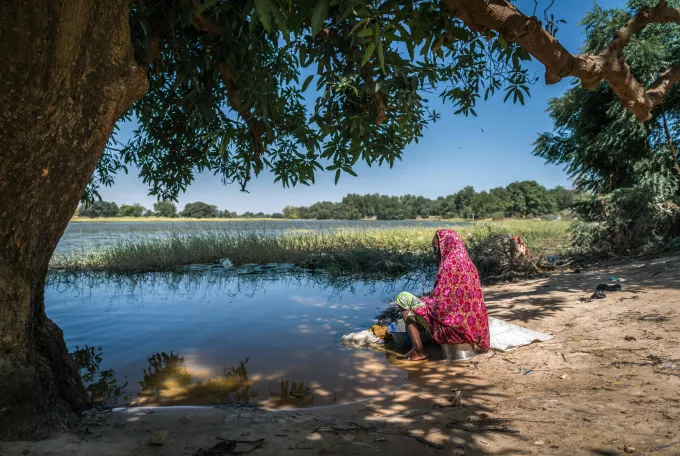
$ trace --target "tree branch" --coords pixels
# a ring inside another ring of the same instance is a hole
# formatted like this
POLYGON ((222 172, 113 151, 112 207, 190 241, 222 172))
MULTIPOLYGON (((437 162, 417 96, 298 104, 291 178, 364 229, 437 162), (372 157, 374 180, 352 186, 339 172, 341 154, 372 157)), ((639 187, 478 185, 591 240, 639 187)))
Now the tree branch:
POLYGON ((664 96, 669 92, 671 87, 676 83, 680 81, 680 65, 674 65, 663 73, 659 75, 657 79, 652 83, 647 91, 647 96, 654 101, 654 104, 657 105, 661 103, 664 96))
POLYGON ((646 7, 640 11, 629 21, 622 27, 612 40, 606 51, 603 52, 611 55, 620 56, 623 49, 630 41, 634 34, 638 32, 651 23, 668 23, 673 22, 680 23, 680 9, 667 7, 665 0, 661 0, 659 4, 653 8, 646 7))
POLYGON ((513 41, 546 66, 546 84, 553 84, 568 76, 579 78, 585 88, 595 88, 605 79, 628 110, 634 114, 639 121, 650 120, 652 109, 661 102, 662 97, 669 89, 671 85, 680 80, 680 71, 675 67, 663 73, 655 83, 648 90, 635 78, 626 62, 620 57, 621 51, 629 42, 633 35, 650 23, 680 23, 680 9, 667 7, 665 0, 661 0, 656 7, 643 9, 618 32, 607 49, 598 55, 585 54, 575 55, 570 53, 548 32, 542 26, 536 18, 526 16, 507 0, 441 0, 444 6, 450 14, 461 19, 471 30, 478 31, 495 30, 507 40, 513 41))

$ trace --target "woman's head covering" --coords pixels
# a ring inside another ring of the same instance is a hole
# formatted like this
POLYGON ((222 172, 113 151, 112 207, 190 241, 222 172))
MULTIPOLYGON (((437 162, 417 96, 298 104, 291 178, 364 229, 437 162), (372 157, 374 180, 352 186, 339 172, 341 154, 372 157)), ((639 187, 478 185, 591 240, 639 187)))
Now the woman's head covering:
POLYGON ((424 317, 435 341, 441 344, 450 344, 469 343, 477 346, 485 352, 489 349, 488 317, 482 294, 481 284, 477 270, 467 253, 463 241, 455 231, 447 229, 437 231, 436 236, 438 240, 441 258, 435 286, 431 294, 422 300, 428 305, 423 309, 414 311, 424 317))

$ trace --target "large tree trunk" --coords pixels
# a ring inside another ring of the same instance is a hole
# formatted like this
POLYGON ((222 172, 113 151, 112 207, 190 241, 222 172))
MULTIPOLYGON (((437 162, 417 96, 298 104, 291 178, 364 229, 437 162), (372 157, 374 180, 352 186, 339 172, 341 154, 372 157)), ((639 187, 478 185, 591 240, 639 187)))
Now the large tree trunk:
POLYGON ((128 0, 14 0, 1 2, 0 15, 0 439, 39 437, 64 420, 69 412, 83 410, 88 404, 80 380, 67 352, 61 330, 46 316, 44 306, 44 285, 49 260, 72 215, 101 155, 116 120, 146 89, 146 75, 135 65, 130 42, 128 0))

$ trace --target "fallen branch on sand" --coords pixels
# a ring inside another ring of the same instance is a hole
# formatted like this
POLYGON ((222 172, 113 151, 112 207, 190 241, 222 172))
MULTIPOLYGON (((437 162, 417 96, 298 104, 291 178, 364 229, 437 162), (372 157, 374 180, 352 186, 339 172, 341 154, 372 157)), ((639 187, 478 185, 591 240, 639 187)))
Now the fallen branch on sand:
POLYGON ((450 429, 457 429, 472 433, 488 433, 493 432, 500 433, 519 434, 520 430, 513 429, 506 426, 504 420, 484 420, 477 424, 470 422, 463 422, 454 420, 449 422, 446 427, 450 429))
POLYGON ((422 437, 410 434, 408 431, 396 432, 380 431, 373 427, 365 427, 353 422, 349 423, 357 427, 349 428, 341 428, 328 425, 317 428, 311 433, 318 432, 332 432, 342 437, 351 443, 368 446, 374 448, 372 446, 358 442, 354 442, 341 434, 343 432, 353 432, 363 430, 369 435, 374 433, 376 434, 398 436, 412 439, 429 447, 441 450, 445 448, 444 446, 430 441, 422 437))

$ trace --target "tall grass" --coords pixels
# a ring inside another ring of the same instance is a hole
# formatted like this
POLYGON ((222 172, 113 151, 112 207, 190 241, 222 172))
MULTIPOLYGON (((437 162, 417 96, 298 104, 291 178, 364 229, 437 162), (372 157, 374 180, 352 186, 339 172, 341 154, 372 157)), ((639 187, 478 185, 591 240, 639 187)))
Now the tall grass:
MULTIPOLYGON (((51 269, 88 270, 127 273, 150 271, 173 271, 190 264, 213 264, 227 257, 235 265, 277 263, 289 263, 313 269, 320 268, 337 273, 399 273, 435 264, 431 243, 436 228, 419 228, 346 229, 327 231, 302 230, 283 232, 260 230, 210 230, 195 232, 169 231, 162 236, 143 234, 124 238, 101 250, 75 254, 57 254, 51 261, 51 269)), ((559 253, 568 247, 569 240, 566 222, 505 221, 459 227, 459 232, 466 242, 476 242, 493 233, 503 232, 521 235, 537 254, 559 253)))

